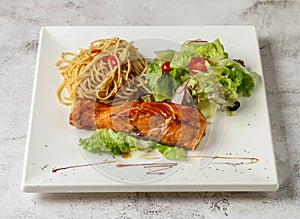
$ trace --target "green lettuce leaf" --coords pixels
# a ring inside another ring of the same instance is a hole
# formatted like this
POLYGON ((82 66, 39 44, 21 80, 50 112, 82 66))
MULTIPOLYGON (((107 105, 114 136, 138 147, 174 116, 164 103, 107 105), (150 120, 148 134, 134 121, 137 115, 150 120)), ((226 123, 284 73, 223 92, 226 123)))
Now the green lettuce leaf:
POLYGON ((171 160, 179 160, 185 157, 186 153, 186 151, 182 148, 177 147, 169 146, 158 144, 155 147, 166 159, 171 160))
POLYGON ((79 144, 83 149, 93 152, 91 153, 109 152, 116 155, 120 155, 123 153, 127 153, 131 151, 142 150, 155 146, 156 144, 150 141, 146 141, 139 139, 133 137, 121 132, 115 132, 111 129, 97 129, 91 136, 85 139, 81 138, 80 137, 79 144))
POLYGON ((234 102, 238 100, 240 96, 244 96, 249 97, 253 91, 255 87, 255 81, 254 81, 256 73, 250 72, 244 67, 237 62, 228 60, 226 61, 222 61, 223 65, 220 64, 216 66, 210 65, 207 73, 203 74, 197 74, 191 78, 188 84, 187 88, 191 94, 199 109, 202 111, 206 118, 208 118, 214 114, 216 107, 215 103, 221 107, 218 108, 222 108, 225 106, 232 106, 234 102))
POLYGON ((235 61, 231 61, 226 64, 227 65, 219 66, 213 66, 211 67, 217 76, 221 85, 223 93, 229 105, 231 104, 238 99, 239 95, 245 96, 247 97, 251 96, 251 94, 255 87, 254 77, 252 76, 256 73, 250 73, 247 69, 237 62, 235 61))
POLYGON ((167 101, 171 100, 175 93, 175 89, 176 89, 179 83, 174 79, 170 77, 165 74, 163 74, 161 69, 157 64, 153 63, 152 63, 148 65, 148 67, 146 77, 147 80, 150 88, 153 94, 154 99, 158 102, 167 101))
POLYGON ((154 91, 154 95, 155 101, 167 101, 172 99, 175 93, 175 89, 177 88, 178 84, 174 79, 164 74, 162 74, 160 78, 158 78, 156 85, 155 83, 154 91))
POLYGON ((191 50, 188 50, 184 51, 176 52, 171 62, 170 63, 170 67, 174 69, 179 68, 187 68, 189 64, 191 58, 196 56, 195 52, 191 50))
POLYGON ((148 63, 147 70, 146 79, 148 82, 150 88, 153 92, 155 89, 155 88, 157 81, 161 76, 162 75, 162 71, 160 66, 154 63, 150 63, 149 65, 148 63))
POLYGON ((215 61, 220 60, 221 60, 228 57, 227 53, 224 52, 224 48, 222 44, 220 43, 219 39, 217 39, 212 42, 202 43, 200 45, 196 42, 197 43, 193 43, 193 41, 188 41, 184 43, 184 46, 188 47, 196 53, 199 57, 207 58, 215 61))
POLYGON ((239 93, 244 96, 249 97, 250 97, 253 90, 254 90, 255 86, 254 82, 253 77, 248 74, 244 74, 243 78, 242 83, 238 88, 238 93, 239 93))
POLYGON ((206 119, 210 118, 211 117, 216 113, 217 109, 226 104, 226 103, 222 90, 221 85, 218 78, 214 73, 209 71, 209 73, 201 74, 197 74, 192 77, 189 81, 187 85, 187 89, 188 91, 191 95, 198 109, 202 112, 206 119))
POLYGON ((142 151, 148 149, 156 149, 166 158, 172 160, 178 160, 182 159, 185 155, 185 149, 181 148, 159 144, 155 142, 147 140, 139 139, 124 133, 120 132, 115 132, 111 129, 98 129, 89 137, 84 139, 80 137, 79 145, 84 149, 93 153, 97 153, 104 152, 111 153, 115 155, 120 155, 123 153, 128 153, 134 151, 142 151))
POLYGON ((155 51, 156 57, 153 61, 154 64, 156 64, 161 67, 165 62, 171 62, 171 60, 172 60, 175 53, 175 51, 170 49, 166 49, 168 50, 155 51))
POLYGON ((224 48, 222 44, 220 43, 219 39, 214 40, 216 41, 204 43, 202 41, 201 44, 191 41, 186 41, 182 46, 180 51, 175 53, 170 65, 171 68, 187 68, 192 57, 201 57, 206 58, 211 62, 217 62, 224 59, 228 57, 228 54, 224 52, 224 48))
POLYGON ((173 69, 169 72, 168 76, 173 78, 181 84, 182 84, 186 81, 191 78, 192 75, 191 74, 187 69, 181 68, 175 68, 177 69, 173 69))

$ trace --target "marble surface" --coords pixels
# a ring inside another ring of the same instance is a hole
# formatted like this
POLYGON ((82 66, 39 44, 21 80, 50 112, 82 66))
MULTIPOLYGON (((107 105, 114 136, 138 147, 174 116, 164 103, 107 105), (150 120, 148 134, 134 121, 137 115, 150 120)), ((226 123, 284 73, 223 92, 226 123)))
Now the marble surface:
POLYGON ((143 1, 125 0, 84 1, 48 0, 42 1, 22 0, 0 0, 0 26, 1 30, 0 45, 0 109, 0 218, 300 218, 300 150, 299 146, 300 138, 300 43, 300 1, 277 0, 213 1, 206 0, 170 1, 161 0, 143 1), (20 189, 32 91, 39 34, 41 26, 62 25, 212 25, 214 24, 250 24, 256 26, 258 34, 266 84, 273 139, 281 185, 277 192, 265 193, 261 192, 253 193, 238 192, 216 193, 107 193, 85 194, 24 194, 20 189))

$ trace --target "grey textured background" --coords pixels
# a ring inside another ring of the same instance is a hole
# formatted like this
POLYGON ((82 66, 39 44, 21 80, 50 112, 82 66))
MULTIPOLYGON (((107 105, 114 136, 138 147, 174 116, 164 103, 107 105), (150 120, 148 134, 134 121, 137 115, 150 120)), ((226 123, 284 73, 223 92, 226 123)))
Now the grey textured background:
POLYGON ((0 26, 1 30, 0 45, 0 112, 0 218, 272 218, 300 218, 300 161, 299 134, 300 118, 300 15, 300 1, 253 0, 201 1, 194 0, 180 1, 169 1, 161 0, 143 1, 123 0, 85 1, 47 0, 43 1, 23 0, 0 0, 0 26), (242 192, 226 193, 159 193, 59 194, 25 194, 20 191, 23 163, 37 51, 39 33, 41 26, 60 25, 210 25, 212 24, 250 24, 256 26, 258 34, 267 90, 267 97, 270 110, 271 124, 281 184, 279 191, 270 193, 246 193, 242 192))

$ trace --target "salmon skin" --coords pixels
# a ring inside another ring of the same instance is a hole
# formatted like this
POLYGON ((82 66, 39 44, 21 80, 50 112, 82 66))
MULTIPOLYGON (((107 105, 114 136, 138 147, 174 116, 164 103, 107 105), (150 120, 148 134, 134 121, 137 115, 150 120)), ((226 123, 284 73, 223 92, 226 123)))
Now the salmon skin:
POLYGON ((90 130, 99 129, 107 129, 109 128, 117 132, 123 132, 133 136, 151 140, 166 145, 183 147, 189 149, 193 149, 197 146, 205 131, 206 127, 206 121, 202 113, 196 108, 192 106, 184 106, 166 102, 128 102, 114 106, 86 99, 78 99, 72 109, 69 120, 70 124, 80 129, 86 129, 90 130))

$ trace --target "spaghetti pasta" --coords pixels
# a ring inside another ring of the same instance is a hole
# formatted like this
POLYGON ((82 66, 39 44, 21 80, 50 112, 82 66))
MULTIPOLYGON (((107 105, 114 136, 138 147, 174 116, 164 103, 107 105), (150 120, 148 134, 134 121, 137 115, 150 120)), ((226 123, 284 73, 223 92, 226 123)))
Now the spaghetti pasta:
POLYGON ((104 103, 111 104, 120 87, 126 83, 129 80, 146 72, 147 62, 133 45, 124 40, 123 41, 116 37, 112 38, 96 40, 91 43, 88 49, 80 49, 80 53, 78 54, 68 52, 62 53, 61 58, 57 61, 56 65, 61 72, 63 79, 63 81, 56 91, 56 96, 59 102, 59 103, 70 106, 76 98, 86 98, 99 101, 104 103), (65 89, 67 91, 67 95, 62 96, 65 89), (71 60, 67 58, 71 56, 71 60))

